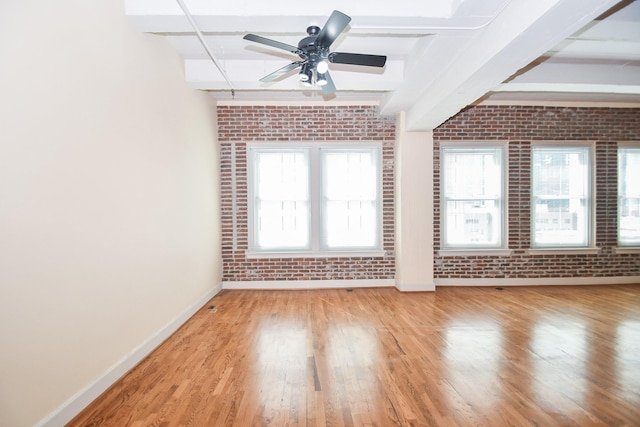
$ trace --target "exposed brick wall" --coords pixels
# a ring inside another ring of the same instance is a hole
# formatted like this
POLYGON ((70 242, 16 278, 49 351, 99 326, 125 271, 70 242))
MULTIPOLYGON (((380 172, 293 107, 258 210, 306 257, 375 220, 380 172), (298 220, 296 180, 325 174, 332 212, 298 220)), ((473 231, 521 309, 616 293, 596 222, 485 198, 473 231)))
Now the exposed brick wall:
POLYGON ((468 108, 434 130, 434 176, 435 278, 551 278, 560 277, 640 275, 640 254, 615 254, 617 226, 617 145, 623 141, 640 141, 640 109, 581 108, 518 106, 482 106, 468 108), (442 141, 508 141, 508 245, 513 251, 512 256, 439 256, 440 245, 440 145, 442 141), (531 242, 530 222, 531 218, 530 204, 531 170, 530 148, 532 142, 541 140, 566 141, 595 141, 596 246, 602 250, 596 255, 527 255, 531 242))
MULTIPOLYGON (((640 254, 616 254, 617 166, 617 142, 640 140, 640 109, 487 106, 469 108, 434 130, 434 202, 435 278, 529 278, 640 275, 640 254), (514 253, 510 256, 438 256, 440 236, 440 141, 493 141, 508 141, 508 246, 514 253), (596 255, 526 255, 531 243, 530 221, 531 143, 539 140, 576 141, 596 141, 595 159, 596 165, 596 245, 602 250, 596 255)), ((219 106, 218 110, 219 136, 221 147, 222 225, 223 281, 281 280, 390 279, 395 278, 394 239, 394 208, 393 147, 395 136, 395 118, 379 117, 375 106, 343 106, 321 107, 287 106, 219 106), (246 143, 262 141, 383 141, 383 236, 386 255, 382 257, 246 259, 245 254, 248 243, 246 143), (236 205, 232 206, 232 144, 235 151, 236 205), (235 246, 232 228, 234 209, 236 219, 235 246)))
POLYGON ((221 184, 223 281, 321 280, 390 279, 395 278, 394 235, 394 161, 395 119, 391 117, 379 117, 376 106, 218 106, 218 135, 221 148, 221 184), (383 246, 386 253, 384 257, 300 258, 247 259, 245 255, 248 245, 246 142, 302 142, 306 141, 382 141, 383 171, 383 246), (232 171, 235 166, 236 202, 233 206, 232 171), (233 228, 234 208, 236 221, 235 244, 233 228), (233 164, 233 150, 235 150, 235 165, 233 164))

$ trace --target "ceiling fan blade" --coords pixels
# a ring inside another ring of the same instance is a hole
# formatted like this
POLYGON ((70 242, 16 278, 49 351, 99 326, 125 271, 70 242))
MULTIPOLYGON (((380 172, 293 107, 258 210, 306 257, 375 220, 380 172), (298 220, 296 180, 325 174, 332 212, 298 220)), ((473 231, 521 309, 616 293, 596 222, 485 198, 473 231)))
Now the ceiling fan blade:
POLYGON ((384 67, 386 60, 386 56, 363 54, 334 52, 329 54, 328 58, 331 63, 345 64, 360 65, 365 66, 380 67, 384 67))
POLYGON ((336 88, 332 79, 328 71, 325 73, 325 77, 327 81, 326 85, 321 86, 324 95, 329 95, 335 92, 336 88))
POLYGON ((255 42, 274 47, 288 51, 297 55, 300 51, 297 47, 284 43, 253 34, 248 34, 243 37, 243 39, 255 42))
POLYGON ((278 78, 299 67, 303 62, 294 62, 279 69, 260 79, 259 81, 265 83, 270 82, 278 78))
POLYGON ((316 45, 319 47, 329 48, 338 37, 342 33, 349 23, 351 19, 350 17, 336 10, 334 10, 322 29, 321 29, 316 40, 316 45))

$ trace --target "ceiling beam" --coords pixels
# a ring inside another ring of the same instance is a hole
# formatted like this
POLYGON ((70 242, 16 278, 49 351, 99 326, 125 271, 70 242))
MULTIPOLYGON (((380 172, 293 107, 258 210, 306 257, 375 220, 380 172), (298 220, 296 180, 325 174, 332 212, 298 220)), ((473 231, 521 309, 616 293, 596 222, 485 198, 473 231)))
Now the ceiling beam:
POLYGON ((640 94, 640 85, 593 84, 575 84, 553 83, 510 83, 499 85, 493 88, 491 92, 517 92, 524 93, 528 92, 547 93, 581 93, 604 94, 640 94))
MULTIPOLYGON (((248 90, 299 90, 304 89, 299 83, 297 74, 298 70, 294 70, 273 82, 260 84, 259 79, 287 64, 284 60, 225 60, 223 63, 227 73, 233 77, 232 84, 237 91, 248 90)), ((375 86, 378 92, 391 91, 401 84, 403 73, 403 61, 392 60, 387 62, 383 73, 379 69, 368 67, 361 67, 337 64, 331 64, 329 70, 335 84, 341 91, 364 90, 370 90, 371 86, 375 86)), ((220 72, 209 59, 188 59, 184 61, 186 82, 193 88, 205 90, 218 90, 228 88, 220 72)))
MULTIPOLYGON (((301 2, 294 0, 281 0, 275 4, 262 0, 218 1, 188 0, 186 2, 189 9, 194 15, 243 16, 269 16, 274 17, 286 15, 293 16, 321 16, 324 23, 335 7, 331 2, 322 3, 314 2, 301 2)), ((347 4, 349 10, 344 10, 351 16, 380 16, 387 17, 406 16, 440 18, 450 18, 464 4, 463 0, 445 0, 417 2, 413 0, 395 0, 392 7, 376 7, 369 2, 354 1, 347 4)), ((125 0, 125 10, 128 15, 180 15, 181 11, 175 0, 125 0)))
POLYGON ((525 66, 616 4, 619 0, 549 0, 543 1, 513 0, 488 26, 475 32, 437 35, 423 55, 414 62, 413 69, 408 71, 403 85, 384 99, 381 104, 381 114, 395 114, 405 109, 408 130, 429 130, 438 126, 466 106, 470 105, 525 66), (438 75, 433 78, 425 77, 433 67, 439 69, 438 75), (468 41, 464 43, 458 37, 467 37, 468 41))

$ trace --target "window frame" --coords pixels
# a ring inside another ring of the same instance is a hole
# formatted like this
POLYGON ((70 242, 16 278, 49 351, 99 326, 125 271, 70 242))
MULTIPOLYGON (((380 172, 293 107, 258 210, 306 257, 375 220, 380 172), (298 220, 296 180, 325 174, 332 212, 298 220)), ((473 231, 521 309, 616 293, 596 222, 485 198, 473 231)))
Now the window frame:
POLYGON ((616 190, 617 198, 617 209, 616 218, 617 224, 616 231, 617 247, 625 249, 640 249, 640 241, 636 242, 623 242, 621 239, 621 208, 622 196, 620 191, 621 189, 621 152, 624 150, 632 150, 640 152, 640 142, 629 142, 625 143, 619 143, 617 149, 617 186, 616 190))
POLYGON ((441 213, 440 240, 440 250, 443 254, 450 253, 460 253, 464 255, 472 254, 477 251, 484 253, 501 254, 508 249, 508 143, 504 141, 458 141, 454 142, 442 142, 440 148, 440 209, 441 213), (500 235, 497 244, 451 244, 447 242, 447 208, 446 183, 445 157, 448 150, 467 150, 478 151, 478 153, 499 150, 501 158, 500 171, 501 171, 499 203, 497 209, 499 213, 500 226, 498 228, 500 235))
MULTIPOLYGON (((248 211, 249 245, 254 248, 258 247, 257 241, 259 236, 254 231, 258 226, 258 220, 256 202, 258 196, 255 192, 257 181, 257 177, 256 173, 257 169, 258 156, 248 156, 247 163, 248 167, 247 172, 248 179, 247 183, 248 211)), ((311 242, 310 238, 311 234, 311 216, 312 212, 311 187, 311 176, 307 176, 307 194, 309 198, 307 202, 308 206, 307 211, 308 222, 307 231, 309 238, 308 243, 305 247, 301 248, 290 246, 282 246, 279 250, 296 252, 297 251, 308 251, 311 247, 311 242)), ((277 149, 269 147, 261 147, 252 151, 258 154, 265 153, 277 153, 281 154, 288 153, 303 153, 308 167, 310 163, 311 151, 306 147, 300 147, 292 146, 285 149, 277 149)), ((274 250, 269 247, 263 249, 259 249, 258 252, 268 252, 274 250)), ((248 148, 247 153, 250 153, 248 148)))
POLYGON ((285 143, 267 142, 248 142, 246 148, 247 172, 247 209, 248 231, 248 246, 246 252, 247 258, 300 257, 337 257, 384 256, 383 217, 383 168, 382 157, 383 146, 382 142, 372 141, 309 141, 290 141, 285 143), (260 150, 279 151, 289 151, 308 150, 309 190, 310 201, 309 214, 309 235, 310 243, 309 247, 304 249, 280 248, 261 249, 256 246, 256 218, 255 195, 254 191, 256 165, 253 153, 260 150), (322 241, 322 228, 325 222, 321 216, 323 211, 322 200, 323 194, 322 159, 321 150, 365 151, 370 150, 375 153, 376 165, 377 204, 376 209, 376 246, 371 248, 367 247, 353 247, 327 248, 322 241))
POLYGON ((531 144, 530 153, 531 157, 530 194, 530 233, 531 238, 530 246, 533 251, 557 250, 586 250, 595 249, 596 223, 596 216, 595 202, 596 198, 595 175, 595 143, 590 141, 537 141, 531 144), (587 225, 585 228, 587 234, 584 245, 578 245, 574 243, 566 243, 568 244, 556 243, 542 244, 536 242, 536 227, 535 202, 536 194, 534 194, 535 185, 534 182, 534 150, 538 148, 547 149, 563 149, 580 148, 585 149, 588 156, 587 162, 586 183, 588 193, 585 199, 586 209, 585 207, 587 225))

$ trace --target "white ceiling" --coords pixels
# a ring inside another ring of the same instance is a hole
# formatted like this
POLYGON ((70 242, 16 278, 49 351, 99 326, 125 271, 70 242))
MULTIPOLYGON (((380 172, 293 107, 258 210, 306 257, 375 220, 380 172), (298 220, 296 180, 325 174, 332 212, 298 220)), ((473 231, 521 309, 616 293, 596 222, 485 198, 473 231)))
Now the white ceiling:
POLYGON ((377 0, 344 0, 339 2, 303 3, 292 1, 233 0, 225 2, 205 0, 125 0, 127 15, 142 31, 166 36, 184 60, 186 80, 194 88, 208 91, 218 100, 304 102, 379 101, 382 115, 405 111, 408 130, 426 130, 434 128, 466 106, 483 102, 538 103, 575 103, 640 106, 640 1, 636 0, 377 0), (331 47, 333 51, 387 55, 387 65, 381 69, 331 63, 330 72, 337 89, 335 94, 325 97, 319 89, 310 90, 301 86, 294 71, 275 82, 263 84, 258 79, 300 58, 286 51, 243 40, 244 34, 251 33, 296 46, 310 24, 322 27, 334 8, 352 17, 349 26, 331 47), (197 36, 193 23, 202 34, 206 49, 197 36), (210 57, 207 48, 219 67, 210 57))

